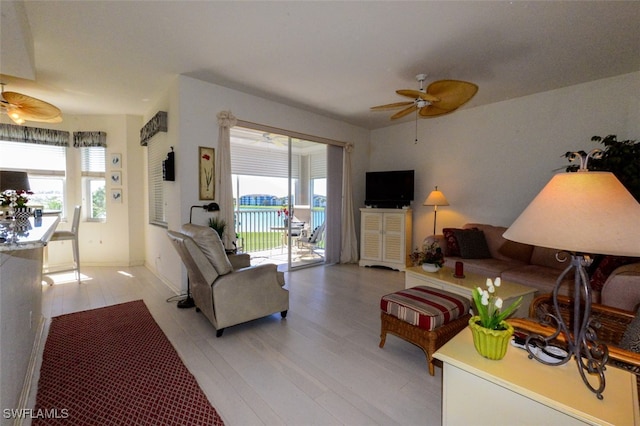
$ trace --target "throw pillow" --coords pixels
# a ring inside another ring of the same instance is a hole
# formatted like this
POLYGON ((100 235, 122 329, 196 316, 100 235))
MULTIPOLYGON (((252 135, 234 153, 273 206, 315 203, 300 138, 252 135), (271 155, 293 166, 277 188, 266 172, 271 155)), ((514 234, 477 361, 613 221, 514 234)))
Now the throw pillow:
POLYGON ((613 271, 619 267, 631 262, 637 261, 637 258, 633 258, 618 256, 606 255, 601 258, 591 276, 590 283, 593 290, 601 291, 606 281, 613 271))
POLYGON ((621 340, 619 346, 623 349, 635 352, 640 354, 640 308, 639 308, 634 319, 629 323, 621 340))
POLYGON ((445 239, 446 243, 446 250, 445 254, 448 256, 461 256, 459 247, 458 242, 455 235, 455 231, 459 229, 455 228, 443 228, 443 235, 445 239))
POLYGON ((210 227, 191 224, 184 224, 182 227, 182 232, 192 238, 196 244, 205 255, 209 261, 215 268, 219 275, 224 275, 233 271, 233 267, 226 254, 224 246, 217 232, 210 227))
POLYGON ((459 247, 461 257, 465 259, 480 259, 491 258, 491 255, 483 231, 475 229, 461 229, 453 231, 459 247))

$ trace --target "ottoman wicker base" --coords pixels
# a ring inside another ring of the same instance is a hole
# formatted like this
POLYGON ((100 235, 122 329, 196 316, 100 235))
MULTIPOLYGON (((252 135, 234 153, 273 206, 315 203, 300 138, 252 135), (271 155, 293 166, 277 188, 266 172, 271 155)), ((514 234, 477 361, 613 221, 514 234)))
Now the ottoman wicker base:
POLYGON ((383 296, 381 303, 381 330, 379 347, 384 348, 387 333, 390 333, 421 348, 426 354, 430 375, 434 375, 435 371, 433 354, 442 346, 459 332, 468 326, 468 322, 471 317, 469 313, 470 301, 464 297, 436 289, 419 286, 383 296))

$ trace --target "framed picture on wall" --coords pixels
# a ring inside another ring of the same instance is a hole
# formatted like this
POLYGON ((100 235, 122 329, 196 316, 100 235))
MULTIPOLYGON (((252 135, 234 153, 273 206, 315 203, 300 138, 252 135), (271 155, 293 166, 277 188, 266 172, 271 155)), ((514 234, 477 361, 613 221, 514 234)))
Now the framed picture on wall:
POLYGON ((121 186, 122 184, 121 172, 119 171, 114 171, 110 172, 110 182, 112 186, 121 186))
POLYGON ((111 168, 114 169, 120 169, 122 166, 122 155, 119 153, 115 153, 111 154, 111 168))
POLYGON ((111 199, 113 203, 122 203, 122 189, 112 189, 111 192, 111 199))
POLYGON ((215 196, 215 152, 214 148, 204 147, 199 147, 199 157, 198 161, 199 167, 199 200, 214 200, 215 196))

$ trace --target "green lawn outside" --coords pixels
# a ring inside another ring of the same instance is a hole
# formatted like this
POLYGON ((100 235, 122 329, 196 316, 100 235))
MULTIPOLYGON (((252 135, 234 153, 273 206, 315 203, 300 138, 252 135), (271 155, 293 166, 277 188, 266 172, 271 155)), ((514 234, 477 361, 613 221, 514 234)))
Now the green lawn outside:
POLYGON ((239 233, 239 237, 243 239, 243 252, 251 252, 267 250, 281 246, 282 242, 282 234, 279 232, 245 232, 243 233, 239 233))

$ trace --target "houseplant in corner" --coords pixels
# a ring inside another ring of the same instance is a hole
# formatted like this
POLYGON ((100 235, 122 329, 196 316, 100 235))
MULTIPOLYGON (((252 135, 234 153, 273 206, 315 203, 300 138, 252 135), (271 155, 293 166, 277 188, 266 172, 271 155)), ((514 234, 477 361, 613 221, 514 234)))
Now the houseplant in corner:
POLYGON ((497 288, 500 287, 501 280, 498 276, 493 283, 491 279, 487 279, 486 283, 487 289, 484 290, 479 287, 473 289, 472 294, 476 309, 477 315, 472 317, 469 321, 469 325, 473 336, 474 346, 479 354, 489 359, 496 360, 502 359, 505 355, 512 335, 514 331, 513 327, 504 320, 519 307, 522 300, 522 296, 508 307, 502 311, 503 304, 503 300, 497 296, 497 288))

